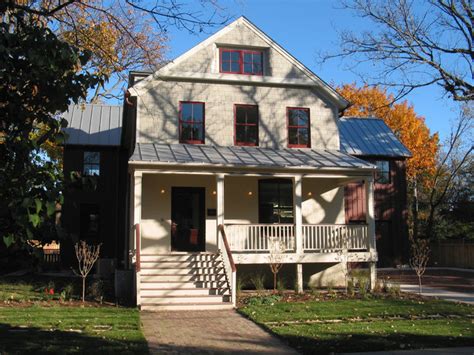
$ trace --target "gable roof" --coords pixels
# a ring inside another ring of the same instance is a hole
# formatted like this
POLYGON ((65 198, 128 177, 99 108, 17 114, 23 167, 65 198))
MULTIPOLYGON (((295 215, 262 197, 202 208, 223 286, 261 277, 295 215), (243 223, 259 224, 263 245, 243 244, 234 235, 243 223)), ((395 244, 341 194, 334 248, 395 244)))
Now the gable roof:
POLYGON ((250 167, 274 169, 286 169, 290 168, 303 169, 318 169, 327 170, 338 169, 361 170, 375 170, 375 166, 356 157, 338 151, 307 149, 278 149, 254 147, 197 145, 185 144, 171 144, 137 143, 134 152, 128 161, 132 164, 139 164, 148 163, 164 165, 187 165, 203 167, 224 167, 228 168, 237 167, 250 167))
POLYGON ((374 118, 346 117, 341 117, 338 121, 338 125, 340 136, 340 149, 344 152, 353 155, 396 157, 408 158, 412 156, 410 152, 400 141, 382 119, 374 118))
MULTIPOLYGON (((215 42, 222 36, 232 30, 237 26, 241 24, 245 26, 252 31, 272 48, 280 54, 307 76, 309 82, 311 82, 314 86, 319 87, 331 98, 340 110, 346 108, 350 103, 328 84, 320 78, 308 68, 277 43, 244 16, 242 16, 223 28, 186 52, 176 58, 166 65, 161 68, 153 74, 142 80, 131 88, 134 89, 139 89, 145 87, 153 78, 169 72, 172 68, 193 55, 202 48, 215 42)), ((264 78, 261 82, 265 82, 264 78)))
POLYGON ((120 146, 121 142, 122 124, 122 106, 114 105, 90 104, 82 105, 70 105, 68 111, 61 116, 68 122, 68 126, 62 130, 66 133, 65 145, 85 145, 108 146, 120 146))

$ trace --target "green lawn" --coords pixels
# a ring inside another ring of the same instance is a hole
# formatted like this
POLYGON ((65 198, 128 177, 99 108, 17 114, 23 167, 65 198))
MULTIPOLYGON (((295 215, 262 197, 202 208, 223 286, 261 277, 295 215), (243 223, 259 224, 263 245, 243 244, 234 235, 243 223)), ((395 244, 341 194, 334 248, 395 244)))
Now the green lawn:
POLYGON ((139 314, 138 309, 108 306, 100 306, 96 303, 90 302, 83 307, 79 301, 80 287, 80 280, 76 278, 63 278, 40 277, 33 275, 21 276, 23 277, 0 278, 0 354, 47 353, 93 353, 148 354, 148 348, 140 326, 139 314), (69 290, 68 296, 60 301, 60 295, 63 290, 69 290), (45 293, 45 288, 54 288, 54 294, 50 295, 45 293))
POLYGON ((144 354, 148 353, 148 348, 140 327, 139 312, 135 309, 108 307, 79 307, 53 306, 49 307, 41 306, 29 306, 25 307, 0 307, 0 353, 79 353, 107 353, 144 354))
POLYGON ((422 301, 418 300, 387 298, 372 298, 370 299, 340 299, 298 302, 277 301, 272 304, 249 304, 239 309, 243 314, 281 337, 294 347, 303 353, 318 353, 389 350, 398 349, 461 346, 474 346, 473 314, 474 307, 436 300, 422 301))

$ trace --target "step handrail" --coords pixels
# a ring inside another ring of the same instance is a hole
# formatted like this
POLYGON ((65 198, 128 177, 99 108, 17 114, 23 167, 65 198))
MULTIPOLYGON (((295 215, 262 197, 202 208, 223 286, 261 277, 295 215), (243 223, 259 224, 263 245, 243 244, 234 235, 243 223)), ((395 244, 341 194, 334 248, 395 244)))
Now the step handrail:
POLYGON ((218 227, 218 232, 223 242, 219 245, 223 245, 225 249, 225 253, 221 253, 223 257, 224 264, 225 264, 227 273, 230 277, 231 299, 235 308, 236 304, 236 274, 237 270, 232 254, 227 238, 225 231, 224 225, 220 224, 218 227))

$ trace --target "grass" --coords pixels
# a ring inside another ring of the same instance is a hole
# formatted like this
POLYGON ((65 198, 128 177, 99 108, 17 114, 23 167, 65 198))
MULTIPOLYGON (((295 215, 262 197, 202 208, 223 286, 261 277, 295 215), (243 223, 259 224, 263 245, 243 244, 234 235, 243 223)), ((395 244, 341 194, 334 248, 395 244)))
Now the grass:
POLYGON ((61 291, 72 285, 75 293, 72 298, 76 299, 80 289, 77 285, 78 279, 41 277, 31 275, 26 277, 6 278, 0 278, 0 354, 25 353, 55 353, 59 354, 82 353, 97 354, 101 353, 148 354, 147 344, 141 329, 138 309, 108 306, 100 306, 96 303, 88 302, 84 307, 77 300, 69 301, 59 301, 61 291), (46 294, 43 289, 53 287, 55 291, 54 295, 46 294))
POLYGON ((282 338, 302 353, 318 353, 389 350, 445 347, 456 346, 474 346, 474 333, 472 323, 474 307, 436 300, 418 300, 414 299, 380 298, 375 297, 370 299, 308 300, 304 302, 289 302, 284 300, 264 305, 248 304, 240 308, 240 312, 282 338))
POLYGON ((135 309, 108 307, 76 307, 54 306, 50 307, 38 306, 29 306, 27 307, 0 307, 0 353, 105 353, 144 354, 148 353, 148 348, 140 327, 139 312, 135 309))

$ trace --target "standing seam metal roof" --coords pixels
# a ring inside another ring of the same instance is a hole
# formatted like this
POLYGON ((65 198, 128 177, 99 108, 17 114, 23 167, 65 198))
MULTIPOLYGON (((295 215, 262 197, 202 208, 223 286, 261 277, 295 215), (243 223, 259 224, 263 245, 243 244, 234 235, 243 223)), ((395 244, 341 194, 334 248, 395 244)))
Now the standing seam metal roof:
POLYGON ((122 106, 114 105, 88 104, 82 105, 70 105, 68 111, 63 114, 63 118, 67 120, 68 126, 62 130, 66 133, 65 145, 87 145, 110 146, 120 146, 121 141, 122 121, 122 106))
POLYGON ((375 118, 343 117, 339 119, 338 124, 340 135, 340 147, 343 152, 353 155, 381 156, 390 157, 401 157, 406 158, 411 157, 411 153, 400 141, 382 119, 375 118))
POLYGON ((295 167, 310 168, 335 168, 358 169, 375 169, 373 165, 365 161, 341 152, 337 151, 306 149, 275 149, 255 147, 220 146, 177 144, 137 143, 134 153, 129 160, 133 162, 157 162, 167 164, 183 164, 190 163, 208 165, 251 166, 273 168, 295 167))

